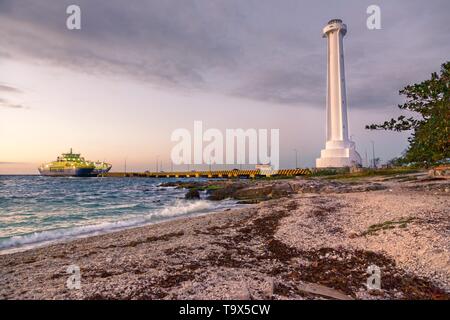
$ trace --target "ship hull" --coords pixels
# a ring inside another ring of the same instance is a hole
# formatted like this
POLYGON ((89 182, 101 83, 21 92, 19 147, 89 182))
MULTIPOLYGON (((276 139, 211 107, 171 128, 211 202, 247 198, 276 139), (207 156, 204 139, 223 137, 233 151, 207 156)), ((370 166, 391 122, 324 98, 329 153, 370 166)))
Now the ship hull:
POLYGON ((73 168, 53 169, 55 168, 43 169, 39 168, 39 171, 42 176, 63 177, 65 176, 70 177, 84 177, 95 176, 95 174, 93 174, 94 169, 92 168, 73 168))
POLYGON ((111 166, 109 166, 101 169, 97 169, 97 168, 93 170, 92 175, 95 176, 101 175, 105 174, 109 172, 111 168, 111 166))

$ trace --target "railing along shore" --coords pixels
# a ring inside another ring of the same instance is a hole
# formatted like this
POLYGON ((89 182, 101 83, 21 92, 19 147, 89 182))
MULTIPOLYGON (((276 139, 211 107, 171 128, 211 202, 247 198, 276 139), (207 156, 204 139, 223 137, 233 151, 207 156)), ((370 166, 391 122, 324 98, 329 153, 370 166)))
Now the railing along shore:
POLYGON ((265 177, 276 176, 297 176, 308 175, 312 173, 309 169, 281 169, 279 170, 230 170, 208 171, 196 171, 174 172, 112 172, 102 175, 106 177, 140 177, 163 178, 235 178, 243 177, 248 178, 265 177))

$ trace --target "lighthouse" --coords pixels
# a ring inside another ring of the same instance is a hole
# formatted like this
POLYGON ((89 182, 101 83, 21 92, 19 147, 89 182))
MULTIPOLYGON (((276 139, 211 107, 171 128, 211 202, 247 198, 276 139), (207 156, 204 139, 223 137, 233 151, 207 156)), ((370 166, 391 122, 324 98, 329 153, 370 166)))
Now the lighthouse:
POLYGON ((326 114, 326 146, 321 152, 321 157, 316 160, 316 167, 321 168, 329 168, 348 167, 361 164, 361 158, 355 149, 355 143, 349 139, 347 112, 347 105, 345 81, 343 39, 347 31, 347 26, 339 19, 334 19, 329 21, 323 30, 323 37, 327 39, 327 91, 326 114))

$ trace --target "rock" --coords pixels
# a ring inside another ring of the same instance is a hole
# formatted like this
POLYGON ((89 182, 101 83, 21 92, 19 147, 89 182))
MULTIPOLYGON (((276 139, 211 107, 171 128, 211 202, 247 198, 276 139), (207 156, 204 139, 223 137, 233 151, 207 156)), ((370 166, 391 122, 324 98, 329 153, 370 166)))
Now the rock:
POLYGON ((238 200, 260 199, 267 199, 270 194, 272 193, 273 187, 270 185, 267 186, 257 187, 246 188, 238 190, 233 194, 233 197, 238 200))
POLYGON ((190 190, 186 193, 185 198, 186 199, 192 200, 193 199, 200 199, 200 194, 198 190, 193 188, 194 189, 188 189, 190 190))
POLYGON ((209 195, 207 199, 217 201, 229 198, 232 198, 236 191, 240 189, 245 187, 245 185, 244 184, 236 183, 232 183, 234 184, 226 185, 221 188, 212 190, 208 190, 209 195))
POLYGON ((178 187, 180 182, 165 182, 163 183, 162 183, 158 186, 163 187, 178 187))
POLYGON ((350 232, 348 237, 351 239, 357 238, 358 236, 359 235, 355 232, 350 232))
POLYGON ((289 183, 285 183, 281 184, 275 184, 272 189, 272 198, 276 199, 279 198, 287 196, 293 193, 293 189, 289 183))
POLYGON ((241 200, 236 203, 239 204, 256 204, 262 201, 259 199, 250 199, 248 200, 241 200))
POLYGON ((383 190, 387 189, 387 187, 381 184, 375 183, 373 184, 368 186, 363 189, 365 191, 372 191, 383 190))
POLYGON ((274 292, 274 279, 272 278, 268 278, 266 282, 264 284, 262 288, 262 292, 264 296, 265 299, 272 299, 274 292))
POLYGON ((202 189, 208 186, 209 182, 197 181, 176 181, 174 182, 168 182, 162 183, 158 186, 163 187, 168 187, 183 188, 190 189, 195 188, 202 189))
POLYGON ((383 296, 384 294, 385 293, 381 290, 374 289, 370 289, 369 291, 368 289, 368 293, 373 296, 383 296))

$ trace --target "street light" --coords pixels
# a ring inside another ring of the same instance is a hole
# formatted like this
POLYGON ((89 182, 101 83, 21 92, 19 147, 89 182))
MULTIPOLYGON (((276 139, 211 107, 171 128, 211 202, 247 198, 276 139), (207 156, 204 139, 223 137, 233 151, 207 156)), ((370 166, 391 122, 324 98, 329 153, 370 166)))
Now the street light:
POLYGON ((372 145, 373 161, 373 166, 374 170, 376 168, 375 153, 374 141, 372 139, 371 141, 372 145))
POLYGON ((296 165, 295 167, 297 170, 298 166, 298 150, 296 149, 294 149, 295 155, 295 163, 296 165))

